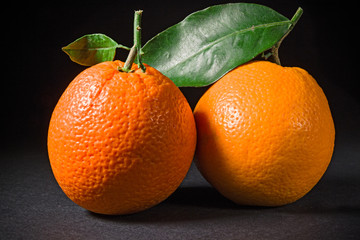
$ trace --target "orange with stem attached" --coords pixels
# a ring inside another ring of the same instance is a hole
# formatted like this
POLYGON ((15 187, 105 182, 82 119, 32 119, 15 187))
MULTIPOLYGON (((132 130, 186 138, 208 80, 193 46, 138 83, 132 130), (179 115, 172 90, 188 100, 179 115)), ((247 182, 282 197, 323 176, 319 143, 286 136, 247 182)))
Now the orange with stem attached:
MULTIPOLYGON (((140 68, 132 62, 138 52, 138 41, 130 54, 126 63, 118 61, 100 63, 85 70, 72 81, 61 97, 55 108, 51 118, 48 134, 48 149, 50 162, 55 178, 66 195, 77 204, 93 212, 105 214, 126 214, 138 212, 158 204, 175 191, 185 177, 193 158, 196 141, 196 131, 194 118, 190 106, 181 92, 172 81, 150 66, 139 64, 140 68)), ((137 11, 135 19, 139 20, 141 13, 137 11)), ((140 31, 136 26, 135 33, 140 35, 140 31)))

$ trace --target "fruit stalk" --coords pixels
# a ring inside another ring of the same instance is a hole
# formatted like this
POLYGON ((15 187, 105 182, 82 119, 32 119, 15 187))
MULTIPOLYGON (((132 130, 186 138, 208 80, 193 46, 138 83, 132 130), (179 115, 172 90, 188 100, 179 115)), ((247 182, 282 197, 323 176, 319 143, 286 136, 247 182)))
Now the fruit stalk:
POLYGON ((291 21, 291 24, 288 30, 282 38, 272 47, 271 52, 271 60, 276 63, 276 64, 281 65, 281 64, 278 51, 283 40, 284 40, 294 27, 300 18, 303 12, 303 8, 299 7, 294 15, 290 21, 291 21))
POLYGON ((131 67, 135 59, 136 58, 137 58, 138 66, 144 73, 146 69, 144 65, 142 64, 141 59, 141 24, 142 10, 137 10, 139 11, 135 11, 134 20, 134 44, 130 50, 129 54, 125 62, 124 66, 121 70, 125 72, 129 72, 131 71, 131 67))

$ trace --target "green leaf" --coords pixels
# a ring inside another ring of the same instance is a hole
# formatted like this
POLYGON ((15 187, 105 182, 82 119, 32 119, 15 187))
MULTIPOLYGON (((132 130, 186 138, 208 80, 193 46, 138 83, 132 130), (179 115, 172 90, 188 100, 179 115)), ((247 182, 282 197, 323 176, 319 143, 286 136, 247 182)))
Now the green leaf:
POLYGON ((273 10, 265 6, 255 4, 243 3, 233 3, 231 4, 216 5, 194 13, 185 18, 184 20, 160 33, 146 43, 142 49, 143 53, 142 60, 146 63, 155 68, 171 79, 178 86, 206 86, 216 81, 229 71, 242 64, 249 61, 261 53, 269 49, 281 39, 287 32, 293 23, 287 18, 273 10))
POLYGON ((113 60, 116 52, 116 48, 120 47, 127 48, 121 45, 120 45, 109 37, 103 34, 88 34, 76 40, 65 47, 62 48, 63 51, 68 54, 71 60, 77 63, 82 65, 89 66, 105 61, 109 61, 113 60))

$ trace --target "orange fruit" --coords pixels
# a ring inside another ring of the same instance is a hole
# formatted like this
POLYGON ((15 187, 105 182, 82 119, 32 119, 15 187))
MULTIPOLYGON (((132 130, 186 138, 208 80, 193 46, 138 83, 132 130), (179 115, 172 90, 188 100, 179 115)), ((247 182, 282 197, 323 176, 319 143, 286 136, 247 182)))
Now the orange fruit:
POLYGON ((100 63, 85 70, 73 80, 62 95, 53 112, 50 122, 48 134, 48 150, 51 167, 58 183, 67 196, 78 205, 93 212, 105 214, 128 214, 141 211, 160 203, 176 190, 184 178, 192 162, 196 143, 196 128, 192 111, 185 97, 172 81, 153 68, 148 65, 144 74, 134 63, 130 74, 117 70, 125 64, 119 61, 100 63))
POLYGON ((199 101, 194 111, 198 137, 196 153, 196 164, 203 176, 223 195, 236 203, 245 205, 274 206, 284 205, 295 201, 302 197, 314 187, 326 170, 331 159, 334 145, 335 131, 333 121, 327 100, 322 90, 312 76, 304 70, 299 68, 284 67, 265 61, 254 61, 238 67, 227 74, 209 88, 199 101))

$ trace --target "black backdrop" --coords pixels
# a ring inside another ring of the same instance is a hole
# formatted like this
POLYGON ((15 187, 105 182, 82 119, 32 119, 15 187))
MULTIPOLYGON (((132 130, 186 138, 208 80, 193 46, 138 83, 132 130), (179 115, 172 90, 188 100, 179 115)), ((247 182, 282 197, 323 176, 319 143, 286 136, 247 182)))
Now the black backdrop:
MULTIPOLYGON (((139 0, 135 1, 99 1, 69 2, 51 1, 35 3, 31 2, 20 3, 3 9, 2 22, 3 27, 2 50, 4 59, 2 76, 3 90, 1 95, 2 101, 3 136, 1 145, 4 149, 35 148, 46 152, 46 139, 48 123, 53 109, 61 94, 72 79, 85 68, 70 61, 66 54, 61 51, 61 47, 88 33, 104 33, 118 42, 128 46, 132 46, 132 32, 133 10, 143 9, 143 44, 157 33, 180 21, 192 12, 217 4, 237 1, 161 1, 157 0, 149 1, 139 0)), ((357 33, 356 20, 357 16, 355 2, 339 4, 328 1, 255 1, 243 1, 267 5, 290 19, 300 5, 304 10, 304 14, 294 29, 280 47, 280 57, 284 66, 299 66, 309 71, 315 78, 323 89, 328 98, 337 130, 337 141, 349 137, 359 138, 359 128, 360 112, 357 82, 357 33)), ((181 88, 193 108, 205 88, 181 88)), ((116 58, 125 61, 127 51, 119 49, 116 58)))
MULTIPOLYGON (((60 48, 88 33, 104 33, 118 42, 128 46, 132 45, 133 10, 143 9, 143 43, 161 31, 185 18, 190 13, 217 4, 237 1, 215 1, 211 0, 175 1, 144 0, 122 1, 90 1, 68 1, 11 2, 2 6, 1 23, 2 84, 0 97, 1 105, 0 203, 0 239, 211 239, 310 239, 358 239, 360 232, 360 139, 360 103, 358 93, 358 14, 356 1, 325 1, 299 0, 245 1, 267 5, 290 19, 300 5, 304 10, 304 14, 294 29, 281 45, 280 56, 283 65, 301 67, 309 71, 323 89, 328 99, 335 123, 336 139, 334 155, 328 171, 313 191, 297 202, 280 208, 251 208, 232 204, 211 188, 193 166, 179 189, 168 199, 154 208, 134 215, 109 217, 90 213, 73 204, 63 193, 53 177, 47 156, 46 142, 48 125, 52 111, 62 93, 73 78, 85 68, 72 62, 60 48)), ((193 108, 206 88, 181 88, 193 108)), ((119 49, 116 58, 125 61, 127 52, 119 49)))

